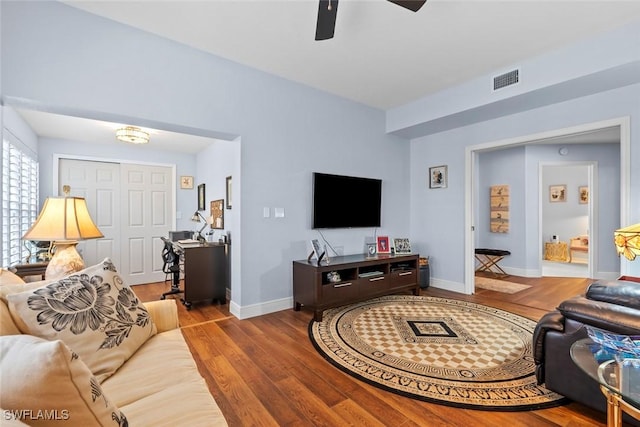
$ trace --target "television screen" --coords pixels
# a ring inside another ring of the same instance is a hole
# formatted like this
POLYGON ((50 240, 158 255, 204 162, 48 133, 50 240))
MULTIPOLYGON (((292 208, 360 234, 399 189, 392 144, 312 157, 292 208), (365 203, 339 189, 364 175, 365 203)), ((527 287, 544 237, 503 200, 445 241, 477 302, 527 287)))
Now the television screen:
POLYGON ((381 200, 382 180, 365 178, 317 173, 313 173, 313 228, 345 228, 368 227, 381 227, 381 200))

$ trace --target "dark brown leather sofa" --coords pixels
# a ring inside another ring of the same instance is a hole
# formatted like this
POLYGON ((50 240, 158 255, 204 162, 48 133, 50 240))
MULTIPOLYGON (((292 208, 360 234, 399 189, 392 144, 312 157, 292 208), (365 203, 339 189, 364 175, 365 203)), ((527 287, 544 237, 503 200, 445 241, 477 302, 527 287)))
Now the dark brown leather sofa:
POLYGON ((538 383, 572 400, 601 411, 606 411, 606 402, 597 382, 581 371, 573 362, 570 355, 570 348, 573 343, 587 336, 585 324, 616 333, 627 335, 640 335, 640 283, 628 281, 617 281, 598 281, 588 286, 584 295, 576 296, 561 303, 555 311, 548 313, 542 317, 535 328, 533 337, 534 355, 538 383))

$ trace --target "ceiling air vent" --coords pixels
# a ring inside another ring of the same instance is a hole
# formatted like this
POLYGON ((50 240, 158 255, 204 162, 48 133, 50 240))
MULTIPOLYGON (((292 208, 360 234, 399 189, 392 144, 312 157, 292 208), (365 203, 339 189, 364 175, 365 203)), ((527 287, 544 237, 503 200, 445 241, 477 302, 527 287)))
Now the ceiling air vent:
POLYGON ((508 72, 498 76, 494 77, 493 82, 493 91, 515 84, 519 82, 519 70, 515 68, 515 70, 508 72))

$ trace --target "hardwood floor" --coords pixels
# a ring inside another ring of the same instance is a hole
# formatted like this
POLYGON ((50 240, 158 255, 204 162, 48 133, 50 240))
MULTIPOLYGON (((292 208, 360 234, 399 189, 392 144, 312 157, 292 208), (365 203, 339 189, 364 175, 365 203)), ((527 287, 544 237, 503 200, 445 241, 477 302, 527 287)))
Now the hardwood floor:
MULTIPOLYGON (((549 409, 525 412, 500 412, 459 409, 410 399, 373 387, 342 372, 324 360, 313 347, 308 337, 307 330, 312 312, 287 310, 241 321, 229 314, 228 305, 195 304, 189 312, 178 302, 179 315, 183 332, 201 372, 230 426, 443 426, 579 426, 606 426, 605 415, 575 403, 549 409)), ((510 276, 507 280, 532 286, 513 295, 478 288, 476 294, 468 296, 431 288, 422 291, 423 295, 458 298, 500 308, 537 320, 564 299, 583 292, 590 279, 553 278, 533 279, 510 276)), ((143 301, 156 300, 169 286, 161 283, 134 286, 134 291, 143 301)))

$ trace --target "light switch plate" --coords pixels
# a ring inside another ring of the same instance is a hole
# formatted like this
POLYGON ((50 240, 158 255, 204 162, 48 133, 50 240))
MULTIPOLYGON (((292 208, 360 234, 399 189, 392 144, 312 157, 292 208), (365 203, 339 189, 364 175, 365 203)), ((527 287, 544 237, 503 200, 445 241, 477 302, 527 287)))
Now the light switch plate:
POLYGON ((284 218, 285 216, 285 209, 283 208, 274 208, 274 217, 277 218, 284 218))
POLYGON ((263 218, 269 218, 270 216, 270 208, 268 207, 263 207, 263 218))

